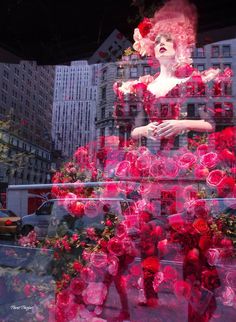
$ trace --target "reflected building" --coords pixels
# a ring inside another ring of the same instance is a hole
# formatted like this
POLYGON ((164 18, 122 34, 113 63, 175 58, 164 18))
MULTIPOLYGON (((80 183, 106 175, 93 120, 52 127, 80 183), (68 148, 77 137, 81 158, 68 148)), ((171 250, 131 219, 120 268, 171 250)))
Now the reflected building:
POLYGON ((54 96, 52 122, 52 136, 54 143, 55 149, 61 151, 63 158, 71 158, 77 147, 85 145, 95 139, 95 126, 94 128, 96 114, 96 110, 98 102, 98 96, 99 74, 100 65, 98 64, 88 65, 87 61, 75 61, 69 66, 56 66, 54 96))
POLYGON ((1 90, 0 97, 0 114, 2 125, 0 136, 2 152, 2 156, 7 160, 13 160, 11 163, 1 163, 0 170, 0 180, 5 186, 9 184, 40 183, 45 183, 50 182, 50 177, 49 173, 51 166, 51 128, 54 76, 54 66, 39 66, 35 61, 22 61, 18 64, 8 64, 4 63, 0 64, 0 86, 1 90), (19 158, 22 153, 22 159, 17 163, 14 162, 15 157, 19 158))

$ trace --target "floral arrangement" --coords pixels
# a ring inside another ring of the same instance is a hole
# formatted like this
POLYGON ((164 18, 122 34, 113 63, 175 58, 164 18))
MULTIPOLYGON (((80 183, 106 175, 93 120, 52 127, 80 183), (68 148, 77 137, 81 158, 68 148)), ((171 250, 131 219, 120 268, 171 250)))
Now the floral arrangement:
MULTIPOLYGON (((94 189, 90 190, 85 186, 77 189, 61 191, 57 186, 54 190, 55 196, 62 197, 67 201, 63 205, 70 212, 70 230, 58 230, 58 235, 41 242, 36 242, 33 234, 27 237, 34 245, 44 250, 52 249, 54 254, 50 270, 55 282, 55 301, 49 293, 34 309, 34 321, 44 320, 64 322, 71 321, 110 321, 111 317, 119 321, 132 318, 140 322, 152 317, 151 312, 158 313, 163 322, 171 311, 163 309, 167 306, 174 312, 178 307, 178 319, 183 320, 187 314, 190 321, 200 320, 209 321, 216 314, 222 318, 226 317, 221 307, 227 308, 227 317, 234 317, 236 306, 236 289, 234 281, 235 273, 233 268, 236 262, 235 249, 236 223, 233 202, 227 204, 232 211, 230 215, 221 210, 220 203, 215 199, 204 200, 208 197, 235 197, 235 173, 234 169, 235 155, 231 150, 228 137, 228 143, 222 146, 222 151, 211 152, 206 144, 201 143, 193 150, 184 149, 178 152, 171 158, 162 153, 154 156, 146 147, 133 148, 132 144, 121 151, 115 149, 107 150, 100 159, 104 159, 104 165, 109 171, 101 176, 108 184, 99 190, 94 189), (166 181, 161 179, 172 179, 191 176, 194 183, 183 187, 172 184, 171 192, 178 193, 178 198, 169 201, 169 213, 162 215, 158 202, 152 201, 157 191, 166 190, 166 181), (113 281, 121 304, 119 315, 115 317, 108 309, 110 287, 113 281), (133 201, 122 208, 122 215, 101 200, 109 197, 125 198, 133 201), (89 200, 77 203, 76 197, 100 197, 96 205, 89 200), (205 182, 201 190, 196 187, 195 182, 205 182), (140 305, 138 316, 131 308, 140 305), (182 309, 187 302, 190 308, 188 313, 182 309), (87 225, 79 225, 85 220, 89 221, 87 225), (129 181, 121 180, 128 177, 129 181), (150 306, 156 310, 150 311, 150 306)), ((62 172, 55 175, 54 180, 55 186, 62 182, 75 182, 93 178, 95 166, 90 164, 87 170, 88 161, 86 149, 80 148, 76 153, 82 163, 78 164, 76 158, 62 168, 62 172)), ((39 288, 27 284, 26 290, 30 289, 29 296, 37 293, 39 288)), ((27 240, 22 240, 21 245, 28 245, 27 240)))

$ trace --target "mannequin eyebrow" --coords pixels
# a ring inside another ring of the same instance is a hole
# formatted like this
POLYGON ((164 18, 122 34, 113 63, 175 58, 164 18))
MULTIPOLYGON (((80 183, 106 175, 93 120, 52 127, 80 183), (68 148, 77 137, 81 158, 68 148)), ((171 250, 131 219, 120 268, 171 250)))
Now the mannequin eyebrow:
POLYGON ((162 34, 158 35, 155 39, 155 42, 159 42, 161 37, 163 37, 167 39, 171 39, 172 41, 172 39, 171 35, 167 34, 162 34))

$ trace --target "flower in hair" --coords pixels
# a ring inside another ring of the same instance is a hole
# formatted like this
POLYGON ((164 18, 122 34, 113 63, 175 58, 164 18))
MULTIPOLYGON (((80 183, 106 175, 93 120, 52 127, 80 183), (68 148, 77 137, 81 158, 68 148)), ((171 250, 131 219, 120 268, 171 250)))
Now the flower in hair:
POLYGON ((152 23, 151 23, 150 19, 145 17, 143 20, 138 26, 139 31, 142 37, 146 37, 146 36, 150 31, 152 27, 152 23))

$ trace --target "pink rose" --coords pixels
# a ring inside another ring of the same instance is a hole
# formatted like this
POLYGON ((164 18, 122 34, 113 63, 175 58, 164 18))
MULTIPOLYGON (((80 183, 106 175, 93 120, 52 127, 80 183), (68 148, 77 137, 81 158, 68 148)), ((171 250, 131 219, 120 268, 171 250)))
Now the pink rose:
POLYGON ((227 270, 226 274, 226 278, 225 278, 228 285, 229 286, 233 288, 235 291, 236 289, 236 272, 234 268, 232 269, 234 270, 230 271, 227 270))
POLYGON ((165 174, 165 166, 163 161, 159 159, 155 161, 150 165, 150 167, 149 172, 151 177, 157 178, 161 176, 164 176, 165 174))
POLYGON ((234 291, 231 287, 227 286, 226 286, 223 291, 221 295, 221 299, 223 304, 227 306, 233 306, 235 301, 235 297, 236 295, 234 291))
POLYGON ((191 285, 185 281, 181 280, 174 282, 174 291, 175 295, 179 298, 183 297, 184 298, 189 299, 191 294, 191 285))
POLYGON ((83 299, 86 304, 98 305, 102 305, 106 297, 107 293, 107 288, 105 284, 100 282, 90 282, 87 287, 82 293, 83 299))
POLYGON ((129 177, 130 169, 130 162, 128 161, 122 161, 119 163, 118 164, 115 169, 115 175, 118 177, 129 177))
POLYGON ((202 165, 197 165, 194 170, 194 174, 197 179, 204 179, 208 176, 209 172, 208 168, 202 165))
POLYGON ((108 270, 109 274, 112 274, 110 275, 115 276, 117 274, 119 265, 119 259, 115 256, 109 256, 108 261, 108 270))
POLYGON ((184 155, 180 156, 180 158, 178 160, 178 165, 181 167, 179 168, 187 169, 191 167, 195 164, 197 159, 195 155, 194 154, 189 152, 190 153, 185 153, 184 155))
POLYGON ((92 266, 99 268, 103 268, 107 266, 107 254, 101 251, 99 252, 93 252, 90 257, 90 262, 92 266))
POLYGON ((220 251, 218 249, 214 248, 209 248, 206 254, 207 261, 209 265, 213 266, 216 265, 220 257, 220 251))
POLYGON ((163 282, 164 278, 164 276, 163 272, 157 272, 154 277, 153 284, 153 288, 155 292, 158 292, 159 285, 163 282))
POLYGON ((84 209, 84 213, 87 217, 92 218, 96 217, 99 213, 99 205, 100 207, 99 201, 87 201, 86 203, 85 201, 84 209))
POLYGON ((91 282, 95 281, 96 276, 94 272, 91 268, 87 267, 84 267, 81 271, 81 278, 87 282, 91 282))
POLYGON ((138 170, 143 171, 149 169, 151 164, 151 157, 149 155, 145 154, 144 154, 139 157, 138 158, 135 163, 135 167, 136 166, 138 170))
POLYGON ((197 155, 200 157, 208 153, 209 151, 209 145, 205 144, 202 144, 198 146, 197 151, 197 155))
POLYGON ((212 170, 209 174, 206 179, 206 183, 211 187, 214 187, 218 186, 221 181, 225 175, 225 172, 221 170, 212 170))
POLYGON ((200 163, 204 166, 210 169, 214 168, 217 164, 218 164, 219 160, 217 153, 213 152, 211 152, 204 154, 200 159, 200 163))
POLYGON ((170 158, 166 158, 165 161, 165 166, 164 171, 166 176, 173 178, 174 178, 178 175, 179 171, 179 167, 176 161, 170 158))
POLYGON ((198 197, 198 190, 197 186, 191 185, 187 185, 189 186, 184 187, 183 192, 183 198, 186 200, 190 200, 197 199, 198 197))

